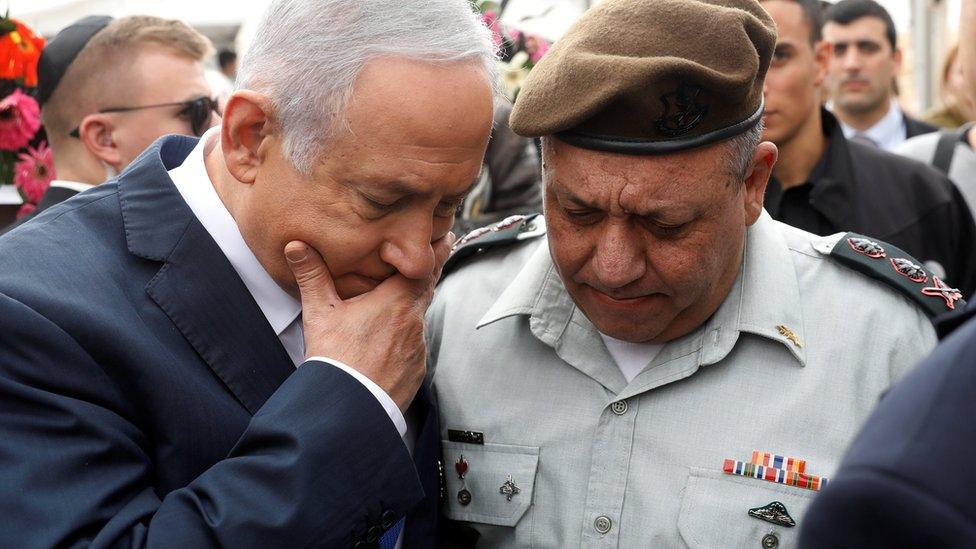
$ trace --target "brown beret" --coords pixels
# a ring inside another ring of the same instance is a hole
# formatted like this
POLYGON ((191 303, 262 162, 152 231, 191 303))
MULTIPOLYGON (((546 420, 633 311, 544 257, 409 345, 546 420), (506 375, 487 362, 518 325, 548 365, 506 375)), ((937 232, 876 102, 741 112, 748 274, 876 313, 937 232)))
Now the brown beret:
POLYGON ((703 146, 743 133, 760 121, 763 107, 763 82, 776 42, 775 24, 756 0, 606 0, 586 12, 552 48, 528 76, 517 99, 509 124, 516 133, 528 137, 552 136, 584 148, 631 154, 661 154, 703 146))

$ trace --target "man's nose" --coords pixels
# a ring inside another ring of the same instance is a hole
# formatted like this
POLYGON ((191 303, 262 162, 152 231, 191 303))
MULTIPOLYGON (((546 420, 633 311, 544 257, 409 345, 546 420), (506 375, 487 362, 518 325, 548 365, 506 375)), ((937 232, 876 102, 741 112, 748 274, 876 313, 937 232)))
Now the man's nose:
POLYGON ((390 237, 381 245, 380 256, 383 261, 393 267, 406 278, 420 280, 432 275, 435 265, 435 256, 431 242, 432 226, 430 219, 425 224, 403 226, 400 232, 390 237))
POLYGON ((610 219, 603 231, 595 252, 593 264, 595 273, 601 285, 608 289, 618 289, 638 280, 643 277, 646 272, 646 264, 643 246, 643 240, 636 233, 636 229, 629 221, 610 219))

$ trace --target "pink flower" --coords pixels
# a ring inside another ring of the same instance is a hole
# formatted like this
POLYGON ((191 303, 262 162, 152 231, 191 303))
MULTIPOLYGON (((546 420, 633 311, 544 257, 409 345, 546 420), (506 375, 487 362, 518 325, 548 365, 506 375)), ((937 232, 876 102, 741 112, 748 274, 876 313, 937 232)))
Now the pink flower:
POLYGON ((527 37, 525 44, 525 48, 530 57, 530 59, 533 65, 537 64, 549 50, 550 46, 549 41, 537 36, 531 35, 527 37))
POLYGON ((14 182, 26 198, 28 203, 38 203, 55 177, 52 152, 43 141, 37 148, 28 148, 28 152, 19 154, 20 161, 14 166, 14 182))
POLYGON ((16 219, 19 219, 23 217, 27 216, 31 214, 36 210, 36 206, 30 203, 26 203, 21 206, 16 214, 16 219))
POLYGON ((492 39, 493 43, 496 48, 501 46, 503 40, 502 33, 501 23, 494 11, 488 10, 482 14, 481 19, 484 25, 489 28, 492 33, 492 39))
POLYGON ((21 92, 18 88, 0 102, 0 149, 15 151, 27 146, 33 138, 40 126, 40 109, 34 98, 21 92))

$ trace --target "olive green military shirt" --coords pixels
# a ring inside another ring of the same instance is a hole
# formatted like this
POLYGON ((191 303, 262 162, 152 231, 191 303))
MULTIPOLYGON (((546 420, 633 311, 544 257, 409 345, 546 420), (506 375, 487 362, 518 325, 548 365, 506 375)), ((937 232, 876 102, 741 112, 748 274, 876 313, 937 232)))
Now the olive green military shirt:
POLYGON ((795 546, 797 531, 815 491, 722 472, 725 459, 750 461, 754 450, 805 459, 807 473, 828 478, 839 465, 844 449, 886 388, 934 347, 936 339, 930 322, 917 306, 884 284, 841 265, 827 255, 841 235, 818 237, 774 221, 765 213, 748 231, 743 265, 731 291, 715 314, 698 330, 666 344, 656 358, 628 384, 594 327, 569 297, 552 262, 545 237, 486 252, 443 280, 428 314, 430 367, 440 405, 446 490, 445 517, 479 531, 479 547, 729 547, 795 546), (748 515, 749 509, 780 501, 798 526, 774 524, 748 515), (454 468, 463 456, 463 480, 454 468))

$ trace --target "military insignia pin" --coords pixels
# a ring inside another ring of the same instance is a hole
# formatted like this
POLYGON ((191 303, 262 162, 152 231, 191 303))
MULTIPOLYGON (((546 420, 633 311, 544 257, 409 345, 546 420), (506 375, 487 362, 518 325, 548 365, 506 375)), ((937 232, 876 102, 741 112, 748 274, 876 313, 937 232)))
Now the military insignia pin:
POLYGON ((506 480, 499 489, 499 493, 505 496, 507 501, 511 503, 513 496, 514 496, 520 493, 520 488, 514 483, 512 475, 508 475, 506 480))
POLYGON ((774 524, 786 527, 794 527, 796 523, 787 510, 784 504, 778 501, 774 501, 766 505, 747 510, 749 516, 774 524))
POLYGON ((924 283, 928 280, 928 276, 924 269, 919 265, 905 258, 890 258, 890 263, 896 272, 914 282, 919 283, 924 283))
POLYGON ((776 327, 779 333, 785 337, 791 342, 798 348, 802 348, 802 344, 799 339, 796 333, 791 330, 791 329, 784 325, 778 325, 776 327))
POLYGON ((455 470, 462 485, 461 489, 457 492, 457 499, 460 505, 466 506, 472 502, 472 495, 470 491, 466 489, 464 479, 469 469, 469 464, 462 454, 456 462, 455 465, 455 470))
POLYGON ((958 289, 952 288, 945 284, 939 277, 933 276, 932 279, 933 286, 924 288, 920 291, 925 295, 935 297, 939 297, 943 299, 948 309, 955 310, 955 302, 962 299, 962 294, 958 289))
POLYGON ((864 255, 868 257, 876 259, 885 257, 886 253, 884 249, 879 243, 863 238, 848 238, 847 240, 850 247, 856 252, 864 255))

